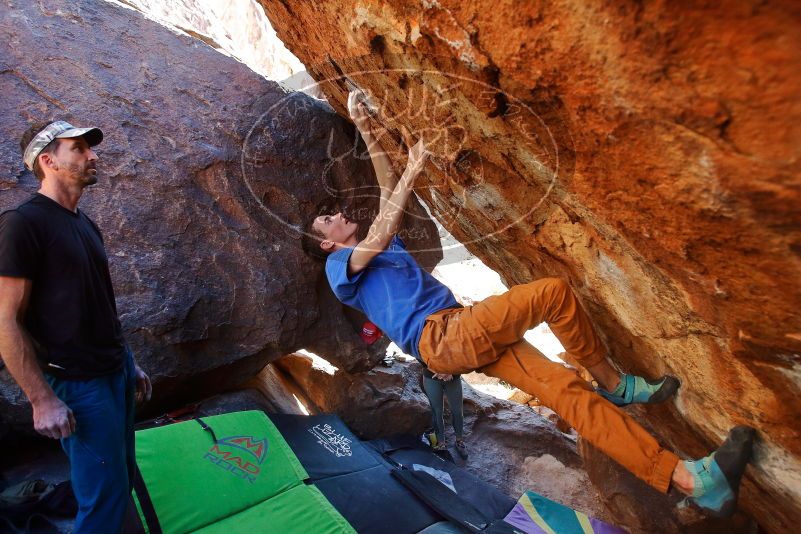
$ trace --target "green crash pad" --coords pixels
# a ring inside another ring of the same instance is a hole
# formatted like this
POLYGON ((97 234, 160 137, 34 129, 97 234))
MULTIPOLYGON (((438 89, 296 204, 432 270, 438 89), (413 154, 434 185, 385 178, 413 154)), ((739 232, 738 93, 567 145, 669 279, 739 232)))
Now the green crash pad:
MULTIPOLYGON (((201 529, 215 533, 213 524, 224 520, 230 533, 237 517, 249 522, 253 518, 270 516, 273 523, 274 510, 288 510, 291 502, 299 507, 306 495, 306 510, 292 508, 292 515, 304 514, 322 520, 321 528, 335 524, 337 529, 321 531, 342 532, 338 522, 349 525, 315 488, 305 489, 306 471, 272 422, 261 411, 246 411, 201 418, 210 431, 195 420, 136 432, 136 453, 137 463, 162 531, 166 533, 192 532, 201 529)), ((141 503, 142 497, 135 492, 135 502, 145 525, 141 503)))
POLYGON ((300 485, 235 515, 196 531, 196 534, 231 534, 237 532, 271 532, 282 534, 296 532, 322 534, 357 533, 315 486, 300 485))

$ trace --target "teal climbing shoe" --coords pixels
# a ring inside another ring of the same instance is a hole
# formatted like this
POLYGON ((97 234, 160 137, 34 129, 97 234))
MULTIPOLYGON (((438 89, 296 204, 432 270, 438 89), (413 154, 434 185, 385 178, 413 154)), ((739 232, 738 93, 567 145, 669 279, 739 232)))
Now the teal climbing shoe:
POLYGON ((626 374, 622 374, 618 387, 612 393, 601 388, 596 389, 599 394, 617 406, 625 406, 636 403, 653 404, 662 402, 673 396, 680 386, 680 382, 677 378, 667 375, 653 381, 637 376, 626 374))
POLYGON ((737 507, 737 499, 740 482, 745 469, 752 455, 754 438, 756 433, 755 429, 745 426, 737 426, 731 430, 725 442, 713 453, 708 456, 696 461, 684 461, 685 465, 694 478, 694 488, 693 493, 687 500, 711 516, 725 518, 733 515, 737 507))

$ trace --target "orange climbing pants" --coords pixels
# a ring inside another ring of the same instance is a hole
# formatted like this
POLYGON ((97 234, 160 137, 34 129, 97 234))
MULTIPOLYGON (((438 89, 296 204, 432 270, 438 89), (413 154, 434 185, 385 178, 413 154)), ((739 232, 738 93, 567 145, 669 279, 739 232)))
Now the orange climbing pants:
POLYGON ((442 310, 427 317, 419 344, 419 352, 426 366, 435 373, 460 374, 476 371, 499 378, 536 397, 571 425, 585 439, 645 482, 662 492, 667 492, 673 471, 679 459, 675 454, 662 448, 656 439, 624 412, 594 392, 590 384, 562 365, 551 361, 523 339, 524 332, 545 321, 567 351, 583 366, 591 367, 603 361, 606 353, 589 320, 569 286, 560 279, 549 278, 513 287, 504 294, 490 297, 472 306, 442 310))

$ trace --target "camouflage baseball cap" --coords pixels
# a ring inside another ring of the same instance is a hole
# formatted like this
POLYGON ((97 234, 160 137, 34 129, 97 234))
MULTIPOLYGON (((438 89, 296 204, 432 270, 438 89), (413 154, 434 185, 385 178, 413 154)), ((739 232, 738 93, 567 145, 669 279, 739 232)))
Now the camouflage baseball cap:
POLYGON ((90 146, 94 146, 100 143, 103 138, 103 134, 101 130, 95 127, 87 128, 77 128, 64 121, 56 121, 48 125, 35 136, 29 143, 25 150, 23 159, 25 165, 29 170, 33 170, 33 165, 36 159, 43 149, 56 138, 71 138, 83 136, 90 146))

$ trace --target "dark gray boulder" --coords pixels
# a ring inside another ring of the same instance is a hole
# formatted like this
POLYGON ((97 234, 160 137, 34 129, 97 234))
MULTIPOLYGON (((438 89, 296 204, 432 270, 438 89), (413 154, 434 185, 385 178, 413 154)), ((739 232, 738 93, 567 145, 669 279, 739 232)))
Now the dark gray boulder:
MULTIPOLYGON (((103 230, 121 321, 139 362, 154 380, 154 396, 145 413, 226 389, 249 378, 270 361, 300 348, 308 348, 351 372, 373 366, 384 346, 366 347, 355 333, 361 318, 345 316, 322 276, 322 266, 301 251, 299 227, 323 209, 343 209, 366 222, 377 209, 375 178, 362 144, 354 144, 354 127, 324 103, 299 93, 290 93, 195 39, 177 34, 131 10, 103 2, 55 0, 44 3, 6 2, 0 10, 0 132, 0 209, 12 208, 38 188, 38 182, 22 165, 17 141, 30 122, 58 118, 102 128, 106 137, 98 149, 99 183, 86 191, 79 205, 103 230)), ((0 438, 20 429, 32 432, 28 405, 5 368, 0 373, 0 438)), ((410 243, 428 249, 438 243, 436 228, 427 216, 411 218, 410 243)), ((436 249, 421 258, 429 267, 439 259, 436 249)))

